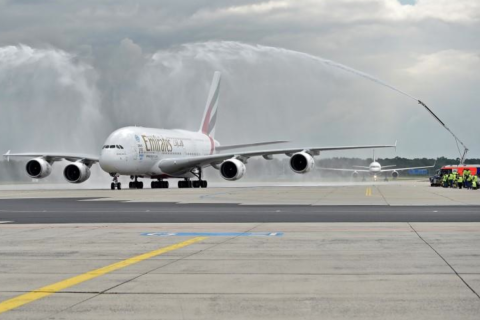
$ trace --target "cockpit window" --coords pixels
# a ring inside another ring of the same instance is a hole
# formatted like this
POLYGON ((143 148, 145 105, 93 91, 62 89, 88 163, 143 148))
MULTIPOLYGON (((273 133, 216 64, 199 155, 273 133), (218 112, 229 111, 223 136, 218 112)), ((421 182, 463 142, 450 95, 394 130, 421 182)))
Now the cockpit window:
POLYGON ((105 145, 101 148, 104 149, 116 149, 114 148, 120 149, 124 149, 123 146, 119 145, 105 145))

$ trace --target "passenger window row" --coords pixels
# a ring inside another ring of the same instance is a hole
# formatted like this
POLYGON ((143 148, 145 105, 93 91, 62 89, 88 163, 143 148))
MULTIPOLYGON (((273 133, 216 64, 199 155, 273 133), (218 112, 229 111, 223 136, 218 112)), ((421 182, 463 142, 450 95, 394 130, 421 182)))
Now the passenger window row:
POLYGON ((123 146, 119 145, 104 145, 102 149, 116 149, 114 148, 120 149, 124 149, 123 146))

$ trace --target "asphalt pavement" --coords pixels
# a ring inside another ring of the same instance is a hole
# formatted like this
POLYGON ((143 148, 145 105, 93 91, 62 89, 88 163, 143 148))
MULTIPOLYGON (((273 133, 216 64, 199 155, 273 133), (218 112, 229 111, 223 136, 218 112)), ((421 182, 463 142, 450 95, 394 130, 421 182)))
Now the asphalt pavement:
POLYGON ((129 202, 112 200, 104 201, 93 201, 83 198, 40 198, 38 199, 0 199, 0 221, 23 224, 56 223, 192 223, 279 222, 480 222, 480 206, 400 206, 372 205, 318 206, 302 205, 248 205, 208 203, 202 204, 183 204, 160 202, 129 202))

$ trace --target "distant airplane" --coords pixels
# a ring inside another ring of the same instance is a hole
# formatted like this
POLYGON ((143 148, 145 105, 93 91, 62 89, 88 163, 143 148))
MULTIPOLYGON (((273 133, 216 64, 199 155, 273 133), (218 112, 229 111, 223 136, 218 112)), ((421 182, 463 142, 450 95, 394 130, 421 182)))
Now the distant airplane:
POLYGON ((231 181, 240 179, 245 174, 247 159, 260 156, 267 160, 273 159, 273 155, 284 154, 290 157, 290 167, 296 173, 302 174, 311 170, 314 166, 314 156, 318 156, 321 151, 396 147, 392 145, 378 145, 331 147, 284 148, 280 149, 234 152, 224 152, 233 149, 282 143, 287 141, 274 141, 224 146, 214 139, 218 105, 221 73, 215 72, 209 93, 206 106, 200 128, 198 132, 137 127, 125 127, 117 130, 110 134, 105 143, 99 156, 53 152, 12 153, 8 151, 5 157, 28 157, 33 158, 26 165, 27 174, 33 178, 46 178, 52 171, 53 162, 64 160, 73 162, 65 167, 63 174, 66 180, 71 183, 82 183, 90 177, 90 169, 92 165, 98 162, 103 170, 112 176, 111 190, 121 189, 121 185, 117 178, 121 175, 127 175, 133 180, 129 184, 130 188, 143 189, 143 183, 137 178, 152 178, 151 188, 169 188, 169 183, 165 179, 175 178, 181 179, 178 183, 178 188, 207 188, 207 181, 203 179, 203 169, 210 166, 218 170, 223 178, 231 181))
POLYGON ((430 166, 414 167, 405 168, 387 169, 384 168, 392 168, 397 166, 395 165, 387 165, 382 167, 380 163, 376 161, 375 156, 375 151, 373 154, 373 161, 368 167, 364 166, 352 166, 355 168, 361 168, 359 169, 347 169, 325 168, 318 168, 324 170, 335 171, 352 172, 352 178, 358 178, 359 174, 363 172, 363 180, 365 180, 365 174, 370 174, 376 181, 379 174, 385 173, 385 181, 388 181, 388 173, 390 173, 395 180, 399 175, 399 171, 418 169, 432 168, 436 166, 436 162, 430 166))

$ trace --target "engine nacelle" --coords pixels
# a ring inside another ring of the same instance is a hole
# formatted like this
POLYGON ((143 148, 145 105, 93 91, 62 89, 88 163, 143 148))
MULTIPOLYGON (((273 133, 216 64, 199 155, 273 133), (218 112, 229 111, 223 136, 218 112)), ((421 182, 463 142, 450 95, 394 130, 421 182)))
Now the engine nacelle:
POLYGON ((89 178, 91 173, 90 168, 86 165, 82 163, 76 162, 77 163, 73 163, 66 166, 63 173, 66 180, 71 183, 80 183, 84 182, 89 178))
POLYGON ((356 179, 357 177, 358 179, 359 173, 356 171, 354 171, 352 174, 352 178, 356 179))
POLYGON ((52 171, 52 165, 44 159, 42 158, 36 158, 38 159, 33 159, 28 162, 26 166, 26 170, 28 175, 32 178, 44 178, 48 176, 49 176, 52 171))
POLYGON ((300 152, 293 154, 290 159, 290 166, 292 170, 296 173, 300 173, 301 174, 309 172, 314 166, 315 162, 313 157, 309 154, 305 152, 300 152))
POLYGON ((392 171, 392 176, 395 180, 399 175, 400 174, 396 171, 392 171))
POLYGON ((239 179, 242 178, 246 171, 246 168, 244 163, 237 159, 230 159, 223 162, 220 167, 220 172, 222 176, 225 180, 234 181, 239 179))

